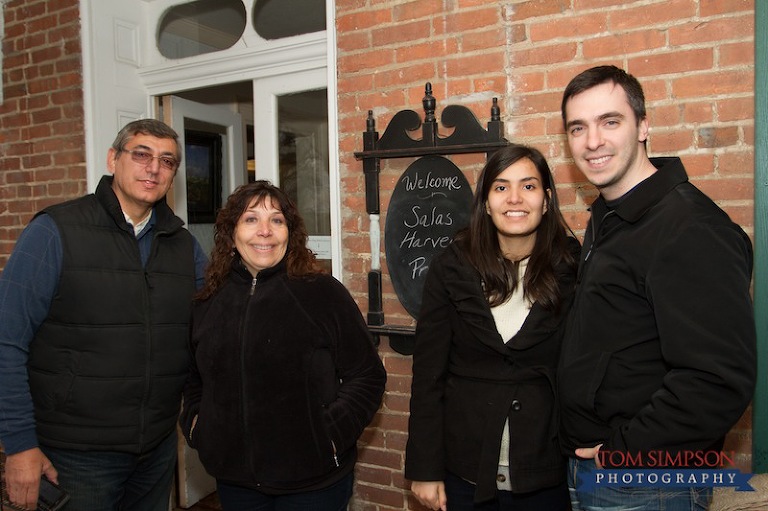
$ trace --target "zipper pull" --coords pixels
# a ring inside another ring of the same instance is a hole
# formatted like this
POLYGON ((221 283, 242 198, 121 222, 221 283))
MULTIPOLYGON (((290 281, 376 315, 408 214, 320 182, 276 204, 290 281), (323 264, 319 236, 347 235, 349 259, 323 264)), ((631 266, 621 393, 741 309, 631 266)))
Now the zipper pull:
POLYGON ((332 439, 331 443, 333 450, 333 459, 336 467, 339 467, 340 465, 337 455, 337 451, 336 448, 335 443, 332 439))
POLYGON ((249 295, 252 296, 254 295, 255 289, 257 282, 257 278, 253 277, 249 295))

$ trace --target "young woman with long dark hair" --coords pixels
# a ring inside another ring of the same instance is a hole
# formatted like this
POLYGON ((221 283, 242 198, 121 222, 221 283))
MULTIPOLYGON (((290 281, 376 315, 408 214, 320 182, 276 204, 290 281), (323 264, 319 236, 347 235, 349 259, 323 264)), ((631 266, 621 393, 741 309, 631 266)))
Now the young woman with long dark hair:
POLYGON ((458 233, 452 245, 430 263, 416 331, 408 445, 406 452, 406 477, 412 481, 412 492, 421 503, 434 510, 567 510, 569 505, 565 477, 565 461, 558 446, 555 380, 563 323, 573 296, 578 246, 560 211, 552 175, 544 156, 534 148, 512 144, 491 155, 478 180, 468 228, 458 233))

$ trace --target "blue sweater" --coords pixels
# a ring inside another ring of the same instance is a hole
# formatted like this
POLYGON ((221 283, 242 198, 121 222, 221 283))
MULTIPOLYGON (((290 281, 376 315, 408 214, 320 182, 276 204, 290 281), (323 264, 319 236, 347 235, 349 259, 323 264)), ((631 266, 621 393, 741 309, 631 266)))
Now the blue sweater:
MULTIPOLYGON (((8 262, 0 277, 0 439, 7 455, 38 447, 32 398, 30 392, 27 373, 27 363, 30 344, 37 330, 47 317, 51 301, 57 291, 62 261, 62 250, 60 234, 54 221, 46 214, 34 218, 22 233, 8 262)), ((143 264, 147 262, 152 243, 155 215, 154 210, 148 225, 136 236, 143 264)), ((207 257, 195 239, 196 281, 198 288, 202 286, 207 257)))

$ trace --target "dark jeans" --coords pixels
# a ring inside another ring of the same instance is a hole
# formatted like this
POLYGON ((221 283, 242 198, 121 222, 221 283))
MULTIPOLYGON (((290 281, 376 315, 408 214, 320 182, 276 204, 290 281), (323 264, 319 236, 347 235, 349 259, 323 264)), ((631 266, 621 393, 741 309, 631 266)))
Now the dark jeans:
POLYGON ((167 511, 169 507, 170 495, 177 456, 177 436, 175 430, 152 451, 139 455, 118 452, 88 451, 79 451, 41 446, 41 449, 50 460, 58 472, 58 479, 62 488, 70 494, 71 498, 63 509, 67 511, 167 511))
POLYGON ((559 486, 528 493, 515 493, 508 491, 498 491, 495 500, 474 504, 475 485, 459 477, 449 473, 445 480, 445 487, 448 511, 566 511, 570 509, 569 504, 568 491, 565 483, 559 486))
POLYGON ((677 488, 639 487, 612 487, 606 486, 583 491, 577 489, 578 475, 600 470, 592 459, 588 460, 573 458, 569 459, 568 484, 573 511, 706 511, 712 498, 712 488, 703 487, 677 488))
POLYGON ((341 511, 345 510, 352 495, 354 474, 352 473, 330 486, 319 490, 300 493, 281 495, 268 495, 252 489, 224 483, 217 480, 217 489, 219 498, 223 511, 341 511))

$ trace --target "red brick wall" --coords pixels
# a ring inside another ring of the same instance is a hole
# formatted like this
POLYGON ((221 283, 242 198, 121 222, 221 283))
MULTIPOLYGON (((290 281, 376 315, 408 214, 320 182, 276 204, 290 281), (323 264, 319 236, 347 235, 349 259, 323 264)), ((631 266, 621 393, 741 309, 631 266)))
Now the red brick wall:
POLYGON ((86 190, 80 33, 79 0, 13 0, 4 6, 4 23, 2 81, 4 101, 0 105, 0 269, 4 266, 18 236, 33 214, 47 205, 84 194, 86 190))
MULTIPOLYGON (((737 0, 689 0, 651 1, 601 0, 490 2, 483 0, 424 1, 366 0, 336 0, 338 43, 338 88, 345 264, 354 274, 345 274, 345 281, 364 310, 368 309, 365 274, 370 268, 370 261, 361 164, 352 154, 361 149, 367 111, 372 109, 380 135, 396 112, 407 107, 423 115, 421 100, 427 80, 433 84, 438 118, 444 106, 457 103, 471 107, 483 126, 488 121, 491 98, 498 96, 508 140, 531 144, 542 150, 554 168, 564 212, 573 229, 581 236, 594 190, 570 161, 559 115, 563 88, 575 74, 593 65, 616 64, 638 77, 645 87, 651 128, 649 148, 651 155, 680 155, 693 180, 751 234, 753 230, 754 118, 753 105, 754 50, 754 2, 737 0)), ((403 474, 412 360, 391 350, 383 338, 381 352, 390 377, 384 405, 363 439, 354 510, 420 509, 409 496, 403 474)), ((737 451, 742 470, 750 470, 751 426, 749 411, 729 436, 725 449, 737 451)), ((381 190, 383 232, 386 204, 396 181, 413 159, 382 161, 381 190)), ((412 322, 398 301, 384 269, 384 308, 387 324, 412 322)), ((473 184, 482 160, 467 155, 454 159, 473 184)))

